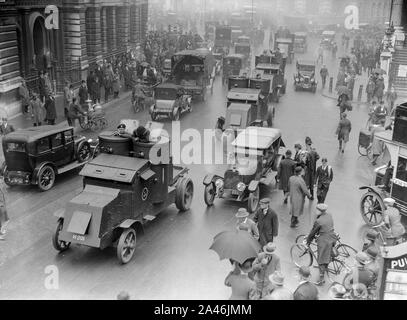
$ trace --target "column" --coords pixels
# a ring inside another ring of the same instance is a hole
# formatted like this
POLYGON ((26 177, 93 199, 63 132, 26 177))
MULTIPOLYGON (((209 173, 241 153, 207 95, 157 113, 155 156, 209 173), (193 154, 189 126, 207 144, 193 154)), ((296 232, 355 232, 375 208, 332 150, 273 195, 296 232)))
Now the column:
POLYGON ((101 46, 102 52, 103 54, 107 54, 108 50, 107 41, 107 8, 105 7, 104 6, 101 10, 100 18, 101 22, 101 46))
POLYGON ((106 12, 107 16, 107 43, 108 53, 114 53, 117 49, 117 43, 116 22, 116 7, 108 7, 106 12))
POLYGON ((118 7, 116 11, 117 23, 117 36, 118 48, 122 51, 127 49, 129 45, 130 35, 129 29, 130 19, 130 8, 127 4, 123 7, 118 7))
POLYGON ((130 8, 130 44, 133 46, 135 46, 137 37, 137 21, 136 10, 136 6, 132 5, 130 8))
POLYGON ((141 28, 140 33, 141 31, 141 41, 144 41, 147 33, 148 12, 148 0, 143 0, 141 4, 141 28))
POLYGON ((101 11, 99 7, 89 7, 86 12, 86 32, 87 48, 87 52, 89 59, 93 62, 97 62, 102 60, 102 45, 101 22, 101 11))

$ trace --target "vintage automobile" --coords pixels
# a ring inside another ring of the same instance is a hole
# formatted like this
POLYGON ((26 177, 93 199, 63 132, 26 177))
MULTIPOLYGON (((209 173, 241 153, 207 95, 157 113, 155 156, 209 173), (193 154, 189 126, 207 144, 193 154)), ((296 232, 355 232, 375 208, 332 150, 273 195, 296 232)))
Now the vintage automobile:
POLYGON ((243 31, 241 30, 239 26, 232 26, 231 29, 232 27, 231 37, 232 43, 236 43, 237 42, 239 37, 243 35, 243 31))
POLYGON ((239 37, 238 38, 237 43, 246 44, 250 45, 251 44, 251 40, 250 37, 246 36, 241 36, 239 37))
POLYGON ((163 65, 163 70, 164 76, 168 78, 171 74, 171 59, 165 59, 163 65))
POLYGON ((172 77, 174 82, 178 85, 183 86, 186 91, 194 98, 198 97, 203 101, 205 100, 207 91, 213 84, 213 76, 215 73, 215 67, 216 63, 211 51, 207 49, 198 49, 196 50, 186 50, 176 53, 172 58, 172 77))
POLYGON ((222 49, 224 53, 225 52, 232 46, 232 28, 229 26, 217 26, 215 32, 215 49, 222 49))
POLYGON ((240 76, 244 70, 247 66, 247 60, 246 60, 244 55, 240 54, 231 54, 223 58, 223 78, 224 82, 231 76, 240 76))
POLYGON ((244 43, 236 43, 235 46, 235 54, 240 54, 244 55, 246 60, 247 60, 247 64, 250 64, 251 51, 251 47, 250 44, 244 43))
POLYGON ((232 144, 234 151, 230 156, 231 162, 223 177, 213 174, 208 174, 204 179, 203 183, 205 187, 204 194, 204 200, 207 206, 212 206, 216 197, 226 199, 231 199, 241 202, 248 201, 248 211, 253 214, 258 208, 260 193, 260 184, 270 184, 270 179, 269 174, 277 169, 282 157, 279 153, 284 144, 281 137, 281 131, 273 128, 253 127, 248 127, 239 134, 232 144))
POLYGON ((111 149, 109 153, 103 152, 83 168, 80 173, 83 178, 84 189, 63 208, 57 211, 55 215, 58 219, 55 232, 52 238, 52 242, 55 249, 60 252, 67 250, 72 243, 102 249, 111 246, 116 246, 117 258, 123 264, 128 263, 133 256, 136 248, 137 233, 142 233, 145 224, 155 219, 158 214, 174 203, 180 211, 188 211, 192 202, 194 187, 192 181, 187 176, 188 169, 175 166, 172 162, 169 137, 160 136, 157 142, 142 142, 136 138, 113 136, 109 140, 106 133, 101 141, 104 149, 111 149))
POLYGON ((215 59, 216 62, 215 71, 216 76, 220 75, 222 70, 223 61, 224 55, 223 53, 214 53, 213 55, 215 59))
POLYGON ((281 38, 276 35, 274 48, 276 51, 278 47, 283 56, 286 60, 288 64, 291 64, 294 60, 294 34, 290 34, 290 36, 288 37, 281 38))
POLYGON ((383 132, 375 132, 375 139, 383 141, 391 157, 391 161, 389 165, 385 165, 375 169, 376 177, 374 186, 364 186, 359 189, 367 192, 362 195, 360 203, 360 212, 363 219, 368 225, 373 226, 380 225, 383 221, 383 213, 385 209, 383 199, 390 197, 396 201, 395 205, 399 210, 402 215, 407 216, 407 137, 406 133, 407 125, 407 103, 397 107, 393 131, 388 130, 383 132))
POLYGON ((192 112, 192 99, 191 95, 187 94, 183 87, 174 84, 169 82, 166 82, 156 87, 154 91, 154 103, 150 109, 150 114, 153 121, 155 121, 160 117, 168 117, 174 121, 178 121, 182 113, 188 112, 192 112))
POLYGON ((82 166, 93 157, 93 151, 89 143, 85 137, 81 136, 75 136, 73 127, 41 126, 14 131, 3 137, 2 145, 5 159, 1 167, 0 172, 6 185, 10 186, 23 185, 37 185, 41 191, 49 191, 54 185, 56 180, 56 176, 82 166))
POLYGON ((308 48, 307 41, 307 33, 305 32, 297 32, 295 33, 294 34, 294 51, 297 53, 306 53, 308 48))
POLYGON ((263 122, 267 126, 271 127, 274 121, 275 111, 274 106, 268 104, 268 100, 267 93, 270 87, 270 81, 259 79, 253 79, 238 77, 231 77, 228 82, 227 107, 229 108, 232 103, 246 104, 254 106, 256 115, 256 120, 263 122))
POLYGON ((295 91, 302 90, 307 90, 311 91, 315 94, 317 87, 317 82, 315 73, 316 67, 315 62, 311 61, 302 60, 298 60, 296 65, 297 67, 297 72, 294 76, 294 85, 295 91))
POLYGON ((334 31, 323 31, 322 35, 321 44, 322 45, 324 49, 331 50, 332 48, 333 43, 335 40, 336 36, 336 32, 334 31))
POLYGON ((261 79, 265 79, 270 81, 270 89, 268 97, 269 101, 273 101, 278 103, 281 96, 286 93, 287 81, 284 74, 284 62, 277 59, 275 55, 263 55, 255 57, 255 68, 252 76, 256 78, 260 77, 261 79))

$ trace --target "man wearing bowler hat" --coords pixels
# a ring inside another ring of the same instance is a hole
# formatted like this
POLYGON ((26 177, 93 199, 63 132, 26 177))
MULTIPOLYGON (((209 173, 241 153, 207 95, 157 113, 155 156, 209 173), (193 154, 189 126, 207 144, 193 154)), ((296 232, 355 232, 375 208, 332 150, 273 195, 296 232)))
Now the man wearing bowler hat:
POLYGON ((272 286, 272 290, 265 298, 264 296, 263 300, 293 300, 293 295, 291 291, 287 289, 284 285, 284 279, 285 279, 281 272, 277 271, 276 270, 269 278, 272 286))
POLYGON ((236 228, 239 230, 247 231, 254 239, 259 240, 259 232, 257 226, 255 222, 249 218, 249 214, 247 210, 244 208, 240 208, 236 214, 235 216, 237 219, 236 228))
POLYGON ((270 242, 273 242, 274 237, 278 236, 278 231, 279 225, 277 213, 269 206, 270 200, 271 199, 265 198, 260 200, 260 208, 256 212, 253 219, 255 223, 257 223, 258 230, 259 234, 259 239, 260 245, 264 246, 265 245, 270 242))
POLYGON ((332 249, 334 245, 337 240, 334 230, 334 224, 332 216, 327 212, 328 206, 325 204, 317 204, 317 217, 314 223, 313 227, 306 240, 307 246, 311 245, 310 244, 315 238, 318 234, 317 243, 317 248, 318 256, 317 261, 319 266, 320 274, 320 279, 316 285, 323 285, 325 282, 324 278, 328 265, 331 260, 332 249))
POLYGON ((299 285, 295 291, 293 295, 294 300, 318 300, 318 295, 319 293, 317 288, 314 284, 309 281, 311 276, 311 273, 309 267, 305 266, 303 266, 299 268, 300 285, 299 283, 299 285))
POLYGON ((297 227, 299 223, 298 218, 300 216, 303 214, 304 207, 305 197, 311 198, 311 194, 308 190, 304 180, 301 176, 303 168, 299 166, 295 168, 295 175, 289 178, 289 186, 290 202, 291 206, 290 210, 291 218, 291 228, 297 227))
POLYGON ((281 271, 280 258, 274 253, 276 249, 276 245, 270 242, 262 248, 264 249, 253 262, 253 270, 252 275, 256 284, 259 299, 265 297, 270 291, 272 289, 270 280, 269 279, 270 275, 277 271, 281 271))

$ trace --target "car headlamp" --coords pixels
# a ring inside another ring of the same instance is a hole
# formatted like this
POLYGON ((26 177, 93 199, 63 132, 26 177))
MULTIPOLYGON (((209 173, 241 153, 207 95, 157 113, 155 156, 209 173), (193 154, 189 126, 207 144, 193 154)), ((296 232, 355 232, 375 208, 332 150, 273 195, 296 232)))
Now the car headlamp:
POLYGON ((243 182, 239 182, 237 185, 237 187, 236 187, 239 192, 243 192, 246 188, 246 186, 243 182))
POLYGON ((220 189, 221 188, 223 188, 224 184, 223 180, 221 179, 217 179, 215 182, 215 186, 220 189))

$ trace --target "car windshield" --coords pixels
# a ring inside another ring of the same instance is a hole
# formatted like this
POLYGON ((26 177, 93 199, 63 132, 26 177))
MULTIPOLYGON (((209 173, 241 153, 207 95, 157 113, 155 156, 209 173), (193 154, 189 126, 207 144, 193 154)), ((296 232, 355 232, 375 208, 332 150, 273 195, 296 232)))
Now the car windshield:
POLYGON ((236 165, 240 168, 254 169, 257 168, 258 162, 258 158, 257 151, 255 150, 248 150, 248 154, 240 153, 240 152, 235 154, 235 161, 234 165, 236 165), (250 154, 250 153, 254 153, 255 154, 250 154))
POLYGON ((155 99, 160 100, 176 100, 177 92, 177 90, 176 89, 168 88, 156 88, 155 93, 155 99))
POLYGON ((7 147, 7 152, 25 152, 25 143, 19 143, 13 142, 15 143, 7 143, 6 149, 7 147))
POLYGON ((309 72, 315 72, 315 66, 313 65, 300 65, 299 64, 298 69, 300 72, 302 71, 309 72))

